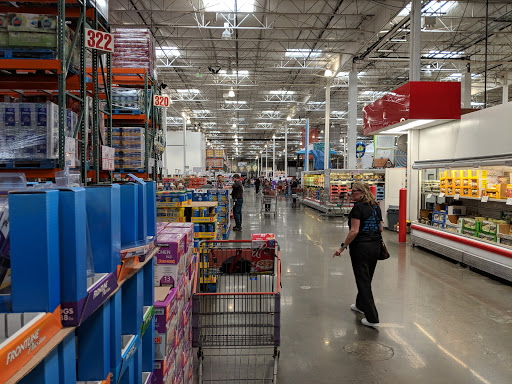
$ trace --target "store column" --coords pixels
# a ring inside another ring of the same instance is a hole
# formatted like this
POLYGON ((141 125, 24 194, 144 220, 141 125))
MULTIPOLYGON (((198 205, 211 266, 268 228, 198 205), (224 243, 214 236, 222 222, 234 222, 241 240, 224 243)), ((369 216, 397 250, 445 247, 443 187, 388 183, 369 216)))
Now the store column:
POLYGON ((167 177, 168 176, 167 155, 167 109, 165 106, 162 110, 162 128, 164 135, 165 142, 164 145, 164 150, 162 156, 162 173, 163 177, 167 177))
POLYGON ((348 123, 347 148, 346 152, 347 160, 347 169, 355 169, 356 165, 356 155, 357 123, 357 90, 358 84, 357 71, 355 66, 353 63, 352 69, 349 73, 348 107, 348 123))
POLYGON ((288 153, 287 148, 288 142, 287 137, 288 127, 286 123, 285 125, 285 140, 284 159, 285 157, 284 167, 285 177, 289 176, 288 175, 288 162, 287 157, 288 153))
POLYGON ((411 5, 411 14, 410 12, 411 27, 410 40, 411 38, 410 47, 409 80, 410 81, 420 81, 421 59, 421 0, 412 0, 411 5))
POLYGON ((509 95, 508 89, 509 85, 509 73, 507 72, 505 72, 503 79, 503 90, 502 103, 504 104, 508 103, 509 95))
POLYGON ((462 107, 467 109, 471 108, 471 73, 470 66, 471 65, 467 64, 466 70, 463 74, 461 80, 461 90, 462 94, 461 95, 462 107))
MULTIPOLYGON (((419 130, 408 130, 407 170, 408 177, 407 184, 407 216, 410 221, 417 220, 419 209, 418 201, 419 199, 419 170, 413 170, 412 166, 418 159, 419 145, 419 130)), ((421 57, 421 0, 412 0, 411 13, 411 35, 410 52, 409 75, 409 81, 420 81, 421 57)))
POLYGON ((275 136, 274 134, 272 138, 273 140, 273 154, 272 171, 272 177, 274 178, 276 174, 275 157, 275 136))
POLYGON ((326 84, 325 93, 325 115, 324 138, 324 194, 327 202, 330 194, 330 174, 329 170, 330 166, 330 84, 329 79, 326 84))
POLYGON ((304 171, 309 171, 309 155, 308 151, 309 143, 309 118, 306 119, 305 134, 305 150, 304 171))
POLYGON ((183 115, 183 175, 185 175, 186 171, 186 123, 187 119, 186 115, 183 115))
POLYGON ((268 177, 268 147, 269 146, 265 145, 265 175, 267 179, 268 177))

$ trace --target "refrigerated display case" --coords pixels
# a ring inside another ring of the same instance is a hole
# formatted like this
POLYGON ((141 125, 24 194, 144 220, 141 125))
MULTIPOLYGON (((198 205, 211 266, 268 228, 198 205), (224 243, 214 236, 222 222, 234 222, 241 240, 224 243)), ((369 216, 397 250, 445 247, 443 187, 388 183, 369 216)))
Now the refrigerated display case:
POLYGON ((385 199, 385 170, 363 169, 352 170, 344 169, 330 169, 332 170, 313 171, 303 172, 302 179, 304 194, 300 202, 307 206, 318 210, 328 215, 345 215, 349 213, 352 206, 348 193, 351 188, 353 183, 357 181, 363 181, 376 187, 376 197, 379 202, 385 199))
POLYGON ((462 263, 507 280, 512 281, 512 167, 508 161, 503 161, 502 164, 487 166, 461 167, 456 169, 428 168, 420 170, 420 207, 419 220, 411 225, 411 238, 413 245, 425 248, 462 263))

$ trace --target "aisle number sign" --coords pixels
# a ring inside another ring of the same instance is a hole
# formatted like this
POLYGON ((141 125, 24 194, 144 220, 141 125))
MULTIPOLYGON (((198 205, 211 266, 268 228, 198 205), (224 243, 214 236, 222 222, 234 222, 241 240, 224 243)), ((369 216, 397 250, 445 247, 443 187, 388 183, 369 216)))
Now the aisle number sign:
POLYGON ((170 103, 170 99, 169 96, 161 95, 154 95, 154 106, 157 107, 169 107, 170 103))
POLYGON ((86 28, 86 44, 87 48, 94 49, 110 53, 114 53, 114 35, 109 33, 97 30, 86 28))

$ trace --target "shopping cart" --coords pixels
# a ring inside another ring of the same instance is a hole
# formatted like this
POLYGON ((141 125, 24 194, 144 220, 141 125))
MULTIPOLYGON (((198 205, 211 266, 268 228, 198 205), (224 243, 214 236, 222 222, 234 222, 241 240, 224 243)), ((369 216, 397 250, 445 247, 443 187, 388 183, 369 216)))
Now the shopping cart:
POLYGON ((264 214, 273 214, 275 218, 277 212, 277 198, 278 198, 277 194, 275 190, 263 190, 261 199, 261 213, 264 214))
POLYGON ((201 243, 194 284, 193 297, 193 347, 198 349, 198 374, 199 384, 213 382, 232 383, 237 382, 276 383, 278 366, 280 339, 280 276, 281 270, 279 246, 272 248, 251 249, 251 240, 207 241, 201 243))
POLYGON ((303 189, 301 188, 293 188, 291 198, 292 196, 292 207, 300 207, 300 199, 297 198, 300 196, 302 196, 303 192, 303 189))

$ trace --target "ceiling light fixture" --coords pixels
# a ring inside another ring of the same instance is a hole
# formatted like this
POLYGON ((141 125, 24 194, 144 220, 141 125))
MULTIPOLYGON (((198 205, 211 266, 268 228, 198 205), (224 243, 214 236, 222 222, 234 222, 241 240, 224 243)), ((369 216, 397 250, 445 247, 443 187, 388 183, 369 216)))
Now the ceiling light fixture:
POLYGON ((187 117, 186 124, 191 124, 191 120, 188 118, 187 117))
POLYGON ((324 77, 332 77, 333 73, 330 69, 326 69, 324 73, 324 77))
POLYGON ((231 88, 228 94, 229 97, 235 97, 235 93, 233 89, 234 88, 231 88))
POLYGON ((290 115, 287 116, 287 121, 291 121, 292 119, 290 115))
POLYGON ((236 123, 233 123, 232 126, 232 128, 236 128, 237 127, 236 123))

